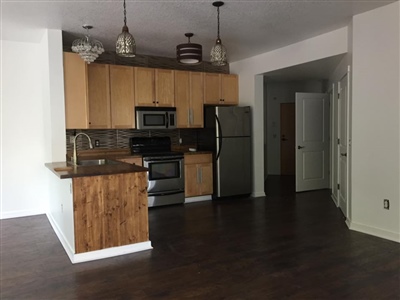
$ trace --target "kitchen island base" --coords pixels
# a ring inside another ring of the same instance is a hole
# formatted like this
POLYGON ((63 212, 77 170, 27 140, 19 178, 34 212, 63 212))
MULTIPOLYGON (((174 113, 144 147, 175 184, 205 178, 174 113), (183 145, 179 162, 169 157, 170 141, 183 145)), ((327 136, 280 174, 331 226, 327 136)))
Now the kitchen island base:
POLYGON ((67 168, 64 163, 50 163, 45 165, 57 176, 49 174, 50 193, 51 199, 47 216, 56 234, 68 255, 72 263, 77 263, 110 257, 152 249, 149 239, 148 222, 147 175, 147 168, 122 163, 103 166, 87 167, 76 166, 67 168))

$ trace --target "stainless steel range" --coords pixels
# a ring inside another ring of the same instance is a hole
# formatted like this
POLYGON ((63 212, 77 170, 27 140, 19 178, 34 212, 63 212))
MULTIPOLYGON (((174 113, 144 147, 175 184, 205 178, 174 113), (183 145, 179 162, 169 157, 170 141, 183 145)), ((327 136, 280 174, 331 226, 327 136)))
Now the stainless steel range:
POLYGON ((148 174, 148 207, 167 205, 171 204, 184 203, 184 158, 183 153, 171 151, 171 141, 169 137, 134 137, 130 139, 131 154, 140 154, 143 158, 143 166, 149 169, 148 174))

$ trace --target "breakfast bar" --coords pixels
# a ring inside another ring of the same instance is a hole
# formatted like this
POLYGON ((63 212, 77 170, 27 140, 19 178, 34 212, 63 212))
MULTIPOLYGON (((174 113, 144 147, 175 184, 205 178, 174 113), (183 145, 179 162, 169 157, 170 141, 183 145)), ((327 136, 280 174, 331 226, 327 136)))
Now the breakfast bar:
POLYGON ((46 163, 46 167, 53 173, 49 178, 52 182, 52 187, 57 190, 52 194, 58 194, 54 202, 49 204, 50 209, 48 213, 49 220, 72 262, 73 263, 81 262, 115 256, 144 250, 152 249, 149 239, 148 217, 147 180, 147 168, 132 164, 112 160, 99 159, 83 161, 80 165, 72 165, 66 162, 46 163))

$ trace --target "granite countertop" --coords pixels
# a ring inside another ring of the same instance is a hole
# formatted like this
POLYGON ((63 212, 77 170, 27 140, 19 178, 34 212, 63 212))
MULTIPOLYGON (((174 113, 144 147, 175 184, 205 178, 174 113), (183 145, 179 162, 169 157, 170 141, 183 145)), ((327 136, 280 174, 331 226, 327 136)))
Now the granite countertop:
POLYGON ((132 164, 121 162, 116 164, 112 164, 89 166, 75 166, 70 164, 66 162, 53 162, 51 163, 46 163, 45 166, 61 179, 78 177, 95 176, 107 175, 116 174, 127 173, 142 172, 146 172, 149 170, 147 168, 132 164))

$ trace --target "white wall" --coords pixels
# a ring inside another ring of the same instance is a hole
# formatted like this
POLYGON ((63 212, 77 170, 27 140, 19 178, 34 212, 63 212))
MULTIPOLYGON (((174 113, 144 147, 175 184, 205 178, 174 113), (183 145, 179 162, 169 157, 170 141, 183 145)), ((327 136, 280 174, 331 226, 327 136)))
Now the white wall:
POLYGON ((39 44, 8 41, 2 40, 2 63, 1 67, 2 75, 2 107, 1 112, 2 158, 1 218, 29 215, 44 213, 48 196, 46 182, 46 171, 44 167, 45 148, 42 80, 41 67, 42 69, 41 49, 39 44))
POLYGON ((399 110, 400 95, 399 90, 400 70, 400 41, 399 2, 394 3, 353 17, 353 74, 352 115, 352 220, 351 228, 395 240, 400 241, 399 204, 400 162, 399 155, 400 151, 399 110), (390 210, 383 210, 383 199, 389 199, 391 205, 390 210))
POLYGON ((267 94, 266 100, 267 112, 267 120, 266 118, 267 125, 265 129, 267 132, 267 155, 268 175, 281 175, 280 162, 280 142, 281 138, 280 127, 280 103, 295 103, 295 92, 307 92, 311 93, 313 92, 320 93, 325 92, 324 80, 307 80, 305 81, 275 82, 266 82, 266 86, 264 83, 264 91, 266 88, 267 94))
POLYGON ((2 107, 1 111, 2 121, 1 125, 2 143, 1 148, 2 152, 1 163, 2 176, 1 201, 1 213, 0 218, 11 218, 46 213, 49 199, 49 188, 48 177, 50 172, 43 166, 45 162, 65 160, 65 132, 62 63, 62 48, 61 31, 47 30, 41 30, 40 33, 43 37, 41 43, 31 43, 2 40, 2 107))
POLYGON ((253 192, 253 196, 264 196, 264 128, 263 123, 264 113, 263 104, 264 106, 263 80, 261 74, 275 70, 284 68, 336 55, 346 53, 348 41, 347 26, 340 29, 275 50, 243 60, 231 63, 230 68, 231 72, 239 75, 239 98, 240 105, 250 105, 253 109, 253 179, 254 177, 253 192))

